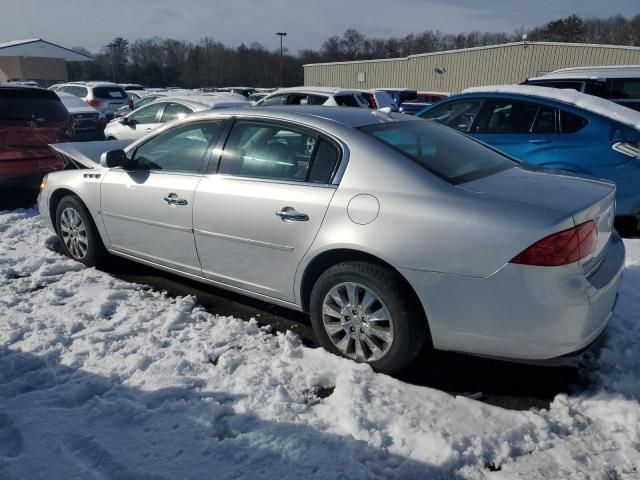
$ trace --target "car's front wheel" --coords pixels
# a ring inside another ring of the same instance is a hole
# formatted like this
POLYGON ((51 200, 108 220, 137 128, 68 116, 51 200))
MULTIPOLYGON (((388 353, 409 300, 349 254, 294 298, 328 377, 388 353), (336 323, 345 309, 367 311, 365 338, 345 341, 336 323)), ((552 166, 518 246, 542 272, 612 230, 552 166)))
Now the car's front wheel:
POLYGON ((311 320, 317 340, 327 350, 359 362, 369 363, 374 369, 386 373, 394 373, 405 367, 417 354, 423 345, 428 333, 426 321, 418 303, 399 274, 390 268, 367 262, 344 262, 328 268, 318 279, 312 291, 310 305, 311 320))
POLYGON ((61 241, 64 253, 70 257, 90 267, 96 266, 107 254, 91 216, 85 206, 77 197, 69 195, 61 199, 57 206, 56 213, 56 230, 61 241))

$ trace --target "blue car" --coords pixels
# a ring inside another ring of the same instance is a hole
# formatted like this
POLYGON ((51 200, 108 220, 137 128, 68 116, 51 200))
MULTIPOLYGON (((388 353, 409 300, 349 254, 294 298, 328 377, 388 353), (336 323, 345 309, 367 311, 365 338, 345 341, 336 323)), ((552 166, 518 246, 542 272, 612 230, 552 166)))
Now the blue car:
POLYGON ((574 91, 522 85, 481 87, 467 90, 461 94, 450 97, 419 112, 417 116, 444 124, 484 142, 528 164, 567 171, 613 181, 617 186, 617 214, 636 224, 640 223, 640 113, 606 100, 574 91))

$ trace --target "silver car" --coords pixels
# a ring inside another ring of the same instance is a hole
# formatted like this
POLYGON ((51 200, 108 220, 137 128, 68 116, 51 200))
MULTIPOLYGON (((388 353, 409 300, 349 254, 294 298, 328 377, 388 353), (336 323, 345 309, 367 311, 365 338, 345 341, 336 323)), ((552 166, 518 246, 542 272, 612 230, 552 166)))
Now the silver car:
POLYGON ((368 110, 325 107, 277 107, 203 112, 159 129, 128 146, 97 155, 110 144, 72 144, 56 148, 85 169, 49 173, 39 197, 39 210, 69 256, 90 266, 99 265, 111 253, 207 283, 309 313, 318 340, 329 351, 370 365, 382 372, 396 372, 412 360, 425 343, 435 348, 527 362, 565 363, 601 336, 613 311, 624 262, 624 245, 613 229, 615 186, 608 182, 531 170, 474 140, 444 126, 402 115, 368 110))
POLYGON ((124 116, 115 118, 107 124, 104 133, 106 140, 133 140, 138 139, 164 124, 184 118, 188 114, 195 112, 219 108, 234 108, 246 106, 250 106, 250 102, 240 95, 228 93, 221 94, 207 94, 179 97, 181 96, 168 96, 160 98, 139 108, 124 116))

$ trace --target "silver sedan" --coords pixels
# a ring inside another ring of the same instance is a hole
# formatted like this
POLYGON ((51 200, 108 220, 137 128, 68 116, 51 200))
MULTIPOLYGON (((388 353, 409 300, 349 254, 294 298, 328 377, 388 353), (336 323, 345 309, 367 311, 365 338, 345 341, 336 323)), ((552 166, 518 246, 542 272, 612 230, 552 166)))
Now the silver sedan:
POLYGON ((425 343, 430 347, 526 362, 565 363, 601 336, 613 311, 624 262, 624 246, 613 229, 615 185, 603 181, 531 170, 480 143, 437 123, 371 110, 325 107, 276 108, 203 112, 163 127, 121 150, 104 151, 100 144, 57 145, 56 150, 83 168, 48 174, 38 200, 42 216, 59 237, 67 255, 92 267, 113 254, 280 305, 309 312, 318 341, 330 352, 370 364, 379 371, 396 372, 410 362, 425 343))

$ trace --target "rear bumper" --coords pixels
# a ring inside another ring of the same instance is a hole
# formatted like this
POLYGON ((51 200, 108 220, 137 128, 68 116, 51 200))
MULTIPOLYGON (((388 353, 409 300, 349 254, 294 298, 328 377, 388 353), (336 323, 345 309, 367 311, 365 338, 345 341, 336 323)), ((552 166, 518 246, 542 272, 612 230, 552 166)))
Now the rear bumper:
POLYGON ((412 270, 400 270, 417 292, 426 312, 435 348, 530 363, 558 364, 571 362, 571 356, 593 343, 605 329, 614 307, 624 265, 625 248, 619 236, 614 232, 606 255, 596 270, 587 278, 578 263, 562 267, 536 267, 508 264, 489 277, 478 278, 412 270))

